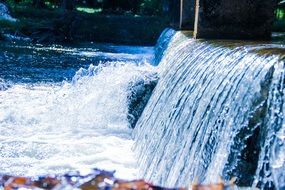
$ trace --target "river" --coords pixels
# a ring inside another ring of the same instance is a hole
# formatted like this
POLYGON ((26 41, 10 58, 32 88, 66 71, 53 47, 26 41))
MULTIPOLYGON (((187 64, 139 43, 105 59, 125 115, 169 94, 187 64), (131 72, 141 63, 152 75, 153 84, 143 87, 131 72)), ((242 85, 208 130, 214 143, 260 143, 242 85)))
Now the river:
POLYGON ((95 44, 91 43, 72 46, 31 44, 27 43, 0 43, 0 174, 33 176, 51 174, 62 174, 68 171, 77 170, 86 170, 97 167, 109 170, 116 170, 118 176, 125 178, 134 178, 137 174, 137 163, 131 148, 134 143, 130 136, 132 130, 129 126, 127 118, 128 114, 128 95, 131 83, 145 78, 146 73, 156 72, 150 64, 153 58, 153 47, 118 46, 110 44, 95 44))

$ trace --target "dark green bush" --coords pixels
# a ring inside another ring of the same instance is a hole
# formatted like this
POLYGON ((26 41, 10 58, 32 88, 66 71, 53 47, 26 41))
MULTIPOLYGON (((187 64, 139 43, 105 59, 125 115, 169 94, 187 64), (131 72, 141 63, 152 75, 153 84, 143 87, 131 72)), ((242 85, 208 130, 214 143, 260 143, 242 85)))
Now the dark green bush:
POLYGON ((160 12, 160 1, 158 0, 143 0, 143 2, 141 2, 140 6, 140 10, 141 14, 146 15, 158 15, 160 12))

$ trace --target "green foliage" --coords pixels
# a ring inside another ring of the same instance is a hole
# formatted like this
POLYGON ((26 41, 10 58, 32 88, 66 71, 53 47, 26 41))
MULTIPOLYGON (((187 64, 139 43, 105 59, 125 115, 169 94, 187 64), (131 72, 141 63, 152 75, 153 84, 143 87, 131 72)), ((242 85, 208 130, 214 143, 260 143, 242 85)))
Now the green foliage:
POLYGON ((276 12, 276 18, 273 24, 273 31, 280 32, 284 32, 285 30, 285 9, 283 8, 277 8, 275 14, 276 12))
MULTIPOLYGON (((154 15, 159 15, 161 11, 161 0, 103 0, 105 1, 97 0, 88 0, 90 1, 82 0, 76 0, 76 10, 85 12, 90 13, 96 13, 100 12, 104 13, 108 13, 108 12, 117 14, 126 15, 132 14, 149 15, 153 16, 154 15)), ((41 9, 45 8, 52 9, 57 9, 62 7, 62 0, 6 0, 7 5, 11 8, 11 10, 19 6, 24 7, 29 11, 28 8, 33 7, 38 8, 36 3, 43 2, 41 9)))
POLYGON ((32 5, 33 1, 31 0, 23 0, 19 2, 19 5, 25 6, 30 5, 32 5))
POLYGON ((276 16, 278 20, 284 19, 285 14, 285 10, 284 9, 280 9, 280 8, 276 10, 276 16))
POLYGON ((283 20, 276 20, 273 25, 273 31, 280 32, 285 32, 285 19, 281 19, 283 20))
POLYGON ((0 20, 0 41, 3 37, 2 35, 5 33, 10 33, 14 34, 19 33, 22 28, 23 24, 18 22, 19 21, 15 22, 11 22, 6 20, 0 20))
POLYGON ((145 15, 158 15, 160 12, 160 1, 158 0, 143 0, 143 1, 140 5, 140 12, 145 15))
POLYGON ((45 1, 44 3, 47 8, 52 9, 58 8, 58 5, 56 3, 49 1, 45 1))
MULTIPOLYGON (((11 0, 11 15, 19 21, 17 22, 0 21, 0 39, 3 34, 13 34, 30 37, 32 39, 37 42, 46 42, 50 43, 57 42, 59 43, 69 41, 73 42, 80 41, 89 41, 104 42, 119 43, 153 45, 161 32, 167 25, 168 21, 165 16, 161 18, 152 15, 159 13, 159 4, 149 0, 137 0, 136 12, 122 10, 122 15, 111 14, 105 15, 106 13, 97 12, 104 8, 102 6, 98 8, 95 6, 92 8, 83 3, 77 4, 76 8, 78 9, 70 12, 64 11, 60 7, 59 1, 53 0, 55 1, 49 0, 50 4, 45 3, 45 8, 36 8, 33 4, 31 0, 21 0, 16 2, 11 0), (138 15, 139 14, 144 14, 144 16, 138 15), (56 7, 51 7, 55 5, 56 7)), ((121 0, 120 3, 127 1, 136 2, 133 0, 121 0)), ((115 5, 114 11, 117 10, 115 5)))
POLYGON ((76 10, 79 11, 91 14, 95 13, 99 13, 102 12, 102 8, 95 9, 93 8, 79 7, 77 7, 76 10))
POLYGON ((13 22, 5 20, 0 20, 0 25, 1 29, 7 30, 11 30, 14 31, 18 30, 21 26, 18 22, 13 22))
POLYGON ((6 4, 10 7, 14 7, 15 3, 14 0, 6 0, 6 4))

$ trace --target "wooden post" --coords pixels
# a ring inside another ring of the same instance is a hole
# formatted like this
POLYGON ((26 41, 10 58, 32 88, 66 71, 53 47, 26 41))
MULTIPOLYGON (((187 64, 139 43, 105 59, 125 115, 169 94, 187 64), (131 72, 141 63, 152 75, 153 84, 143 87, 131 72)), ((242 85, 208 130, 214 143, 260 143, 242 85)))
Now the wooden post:
POLYGON ((193 30, 194 28, 195 9, 195 1, 197 0, 174 0, 178 3, 175 3, 180 6, 178 7, 177 8, 177 12, 179 15, 179 17, 177 19, 177 26, 179 30, 193 30))
POLYGON ((183 0, 180 0, 180 14, 179 25, 179 29, 182 29, 183 19, 183 2, 184 4, 183 0))
POLYGON ((200 5, 200 0, 196 0, 195 12, 195 16, 194 27, 193 38, 196 39, 197 37, 198 30, 199 16, 199 11, 200 7, 199 3, 200 5))

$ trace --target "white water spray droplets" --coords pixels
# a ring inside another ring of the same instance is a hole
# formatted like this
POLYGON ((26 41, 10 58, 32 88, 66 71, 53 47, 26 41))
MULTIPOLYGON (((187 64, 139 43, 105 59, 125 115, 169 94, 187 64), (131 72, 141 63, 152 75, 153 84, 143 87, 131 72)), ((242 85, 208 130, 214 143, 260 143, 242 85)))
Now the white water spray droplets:
POLYGON ((117 174, 123 178, 133 178, 136 174, 136 163, 133 153, 131 149, 133 142, 130 136, 131 130, 128 126, 127 115, 128 110, 127 103, 128 85, 135 80, 142 78, 149 72, 155 72, 154 68, 146 64, 137 66, 131 63, 112 62, 95 66, 91 65, 87 70, 83 69, 79 70, 70 84, 66 82, 62 85, 49 85, 45 84, 23 85, 15 85, 5 91, 0 92, 1 100, 6 100, 0 103, 0 168, 1 174, 25 175, 38 175, 45 174, 62 173, 70 170, 97 167, 109 170, 118 170, 117 174))
MULTIPOLYGON (((282 101, 284 106, 280 107, 280 102, 277 101, 281 99, 276 98, 271 100, 277 110, 273 110, 273 114, 271 116, 273 117, 275 111, 278 119, 283 121, 282 122, 282 127, 274 134, 274 142, 270 152, 272 155, 270 161, 272 169, 272 174, 274 181, 276 185, 276 189, 280 189, 280 190, 285 188, 285 118, 285 102, 284 92, 285 93, 284 83, 281 84, 283 85, 279 87, 279 90, 275 88, 275 92, 280 95, 283 94, 282 101)), ((284 81, 285 76, 285 72, 283 66, 282 68, 282 64, 279 64, 275 66, 281 74, 281 80, 284 81)))

